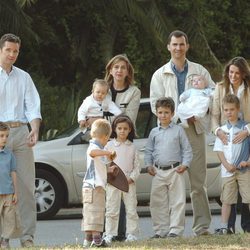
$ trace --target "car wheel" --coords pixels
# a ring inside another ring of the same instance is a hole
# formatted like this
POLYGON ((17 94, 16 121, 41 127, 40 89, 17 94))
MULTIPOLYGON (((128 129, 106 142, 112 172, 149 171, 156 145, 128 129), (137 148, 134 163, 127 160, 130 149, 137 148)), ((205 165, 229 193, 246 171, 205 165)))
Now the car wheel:
POLYGON ((62 206, 63 201, 63 197, 62 186, 57 177, 52 173, 46 170, 42 169, 36 169, 35 191, 36 202, 37 210, 37 218, 40 219, 48 219, 54 216, 59 210, 62 206))

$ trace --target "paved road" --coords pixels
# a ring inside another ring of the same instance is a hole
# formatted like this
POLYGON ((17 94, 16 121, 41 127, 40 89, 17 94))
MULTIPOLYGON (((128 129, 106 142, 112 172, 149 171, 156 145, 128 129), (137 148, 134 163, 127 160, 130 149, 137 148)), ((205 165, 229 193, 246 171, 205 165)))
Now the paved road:
MULTIPOLYGON (((37 226, 37 230, 35 240, 35 244, 38 246, 48 247, 59 246, 64 246, 68 244, 82 244, 83 238, 82 234, 80 230, 81 218, 81 208, 75 209, 64 209, 60 211, 56 218, 52 220, 42 221, 38 221, 37 226)), ((144 239, 148 238, 153 235, 151 220, 149 216, 145 217, 144 215, 147 214, 148 207, 141 207, 137 210, 141 216, 139 221, 140 225, 140 239, 144 239)), ((211 229, 210 227, 211 232, 214 232, 214 229, 219 227, 220 221, 220 215, 218 215, 218 208, 216 205, 212 205, 212 212, 217 214, 213 214, 212 218, 211 229)), ((185 237, 192 236, 192 230, 191 232, 192 222, 192 215, 186 215, 186 225, 185 229, 184 234, 185 237)), ((19 247, 19 240, 11 240, 11 247, 19 247)), ((240 231, 240 225, 239 216, 237 216, 237 230, 240 231)), ((189 214, 190 205, 188 203, 187 208, 187 214, 189 214)))

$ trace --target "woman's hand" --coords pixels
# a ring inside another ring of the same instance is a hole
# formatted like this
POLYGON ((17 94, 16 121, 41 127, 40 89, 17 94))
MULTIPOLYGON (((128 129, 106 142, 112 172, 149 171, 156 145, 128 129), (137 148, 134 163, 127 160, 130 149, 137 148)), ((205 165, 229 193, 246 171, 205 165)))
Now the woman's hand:
POLYGON ((217 132, 217 134, 218 138, 222 141, 224 145, 227 145, 228 144, 228 140, 227 135, 223 130, 219 129, 217 132))
POLYGON ((242 142, 246 137, 247 139, 248 134, 248 130, 244 130, 242 131, 241 131, 235 134, 235 138, 234 136, 233 141, 234 144, 238 144, 242 142))
POLYGON ((242 168, 247 167, 250 165, 250 162, 244 161, 243 160, 240 164, 239 163, 240 167, 244 167, 242 168))

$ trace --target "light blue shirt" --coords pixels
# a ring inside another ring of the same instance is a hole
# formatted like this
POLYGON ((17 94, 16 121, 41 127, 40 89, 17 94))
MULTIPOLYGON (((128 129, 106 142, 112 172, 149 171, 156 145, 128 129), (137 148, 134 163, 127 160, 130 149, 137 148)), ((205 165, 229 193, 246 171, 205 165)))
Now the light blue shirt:
POLYGON ((12 171, 16 171, 16 161, 14 155, 11 151, 6 148, 2 149, 4 150, 0 150, 0 194, 10 194, 14 193, 14 189, 12 181, 11 173, 12 171))
POLYGON ((153 164, 165 166, 163 165, 170 165, 179 162, 184 165, 188 167, 190 166, 193 156, 191 147, 185 132, 182 127, 171 122, 167 128, 164 128, 160 126, 152 129, 150 133, 146 144, 145 151, 145 155, 144 159, 146 167, 153 166, 153 164))
POLYGON ((188 71, 188 66, 187 62, 185 63, 183 71, 178 71, 176 68, 176 67, 172 61, 171 63, 171 67, 177 78, 178 95, 180 96, 183 93, 185 89, 185 82, 188 71))
POLYGON ((21 122, 26 123, 32 121, 33 119, 40 118, 41 120, 40 105, 40 98, 36 88, 29 74, 26 72, 14 66, 13 65, 11 71, 8 75, 5 70, 0 67, 0 103, 1 101, 0 110, 0 121, 5 122, 21 122))

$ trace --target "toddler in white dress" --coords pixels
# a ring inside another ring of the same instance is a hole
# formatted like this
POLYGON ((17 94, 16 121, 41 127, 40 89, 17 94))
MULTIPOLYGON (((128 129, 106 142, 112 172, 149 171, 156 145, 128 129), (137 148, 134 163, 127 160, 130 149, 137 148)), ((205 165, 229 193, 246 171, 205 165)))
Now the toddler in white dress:
POLYGON ((200 75, 197 75, 193 77, 192 88, 188 89, 181 94, 179 100, 180 100, 180 104, 178 106, 177 111, 177 115, 180 119, 182 123, 180 124, 185 128, 189 127, 188 124, 187 119, 193 117, 197 120, 201 120, 200 121, 204 118, 208 111, 212 94, 212 89, 207 87, 207 85, 206 81, 204 77, 200 75))

